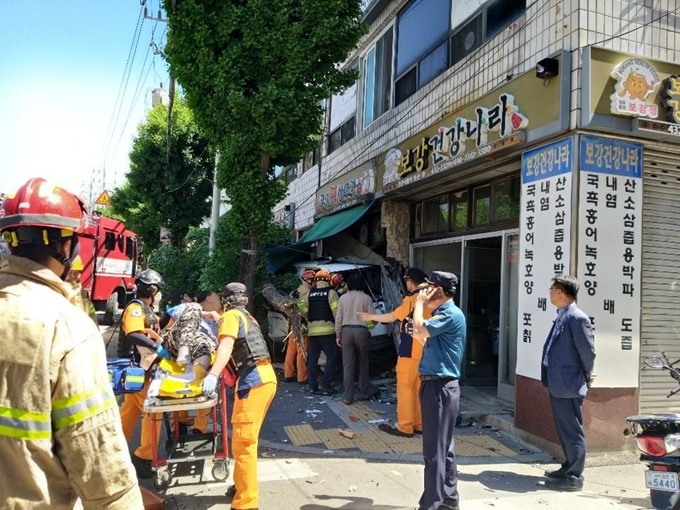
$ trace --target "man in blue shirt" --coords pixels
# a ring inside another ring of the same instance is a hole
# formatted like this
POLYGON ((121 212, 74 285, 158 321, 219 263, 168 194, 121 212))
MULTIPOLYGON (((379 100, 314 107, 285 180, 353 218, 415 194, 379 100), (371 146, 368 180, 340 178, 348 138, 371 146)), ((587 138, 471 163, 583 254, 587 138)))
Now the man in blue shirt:
POLYGON ((419 367, 421 382, 420 397, 422 410, 424 471, 424 491, 419 502, 419 510, 459 510, 458 482, 454 438, 454 429, 459 410, 460 391, 458 382, 466 341, 466 321, 462 312, 452 301, 459 280, 453 273, 434 271, 427 280, 429 286, 419 292, 413 314, 413 339, 424 345, 423 355, 419 367), (424 321, 423 312, 425 308, 432 310, 432 317, 424 321))

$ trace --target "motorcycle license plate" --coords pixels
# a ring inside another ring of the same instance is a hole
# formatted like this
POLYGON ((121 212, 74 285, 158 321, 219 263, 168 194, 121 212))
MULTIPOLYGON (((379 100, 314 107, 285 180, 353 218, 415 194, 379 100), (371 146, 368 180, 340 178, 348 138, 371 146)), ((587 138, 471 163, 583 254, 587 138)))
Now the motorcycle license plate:
POLYGON ((645 472, 645 477, 646 487, 652 489, 671 492, 677 492, 679 489, 678 474, 673 472, 665 472, 649 470, 645 472))

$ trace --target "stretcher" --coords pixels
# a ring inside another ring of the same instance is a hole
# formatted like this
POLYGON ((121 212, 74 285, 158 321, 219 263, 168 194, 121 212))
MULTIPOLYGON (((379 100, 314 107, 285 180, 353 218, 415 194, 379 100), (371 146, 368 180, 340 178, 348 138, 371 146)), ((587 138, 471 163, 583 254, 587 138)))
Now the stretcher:
MULTIPOLYGON (((172 480, 171 466, 178 463, 193 462, 202 459, 212 458, 213 464, 211 475, 217 481, 226 481, 230 472, 229 463, 227 386, 224 374, 220 378, 217 395, 210 397, 203 395, 185 398, 167 398, 156 396, 149 396, 145 399, 143 410, 148 413, 153 421, 172 421, 173 425, 169 431, 169 441, 166 447, 166 458, 160 457, 156 447, 151 465, 154 472, 153 484, 156 488, 161 489, 168 487, 172 480), (205 434, 180 434, 180 411, 198 411, 212 408, 212 430, 205 434)), ((151 426, 152 444, 158 444, 157 427, 151 426)))

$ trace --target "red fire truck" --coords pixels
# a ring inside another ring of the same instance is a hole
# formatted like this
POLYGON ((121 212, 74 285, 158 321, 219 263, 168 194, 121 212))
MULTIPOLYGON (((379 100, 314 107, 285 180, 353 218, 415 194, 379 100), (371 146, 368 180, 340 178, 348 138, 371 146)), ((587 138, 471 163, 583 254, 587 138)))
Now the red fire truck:
POLYGON ((132 294, 136 274, 141 271, 139 264, 143 249, 135 233, 127 229, 122 222, 93 213, 90 224, 80 236, 80 254, 84 267, 81 279, 82 283, 97 311, 104 311, 103 325, 112 325, 118 310, 124 306, 132 294))

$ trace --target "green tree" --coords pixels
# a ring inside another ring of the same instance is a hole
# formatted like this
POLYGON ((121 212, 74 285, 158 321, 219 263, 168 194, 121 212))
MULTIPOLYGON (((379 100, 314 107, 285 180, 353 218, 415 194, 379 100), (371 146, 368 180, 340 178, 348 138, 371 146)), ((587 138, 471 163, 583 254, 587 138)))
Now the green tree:
POLYGON ((169 16, 169 30, 165 53, 173 74, 182 86, 201 127, 220 150, 221 162, 218 173, 218 183, 225 189, 232 205, 233 233, 242 246, 240 277, 252 293, 252 284, 256 269, 259 244, 271 221, 271 209, 285 195, 285 187, 274 177, 274 166, 291 164, 318 146, 318 136, 322 134, 322 100, 345 89, 356 81, 356 72, 342 72, 337 66, 355 46, 362 33, 360 0, 181 0, 163 0, 169 16))
POLYGON ((201 134, 185 99, 178 97, 174 102, 171 127, 171 150, 169 164, 166 164, 167 136, 167 107, 159 104, 149 111, 146 121, 140 125, 130 153, 130 170, 126 176, 126 181, 111 197, 112 205, 109 213, 123 218, 127 226, 138 234, 150 250, 160 245, 160 228, 169 228, 172 246, 182 247, 190 228, 198 226, 210 213, 211 182, 214 171, 214 154, 206 138, 201 134))

